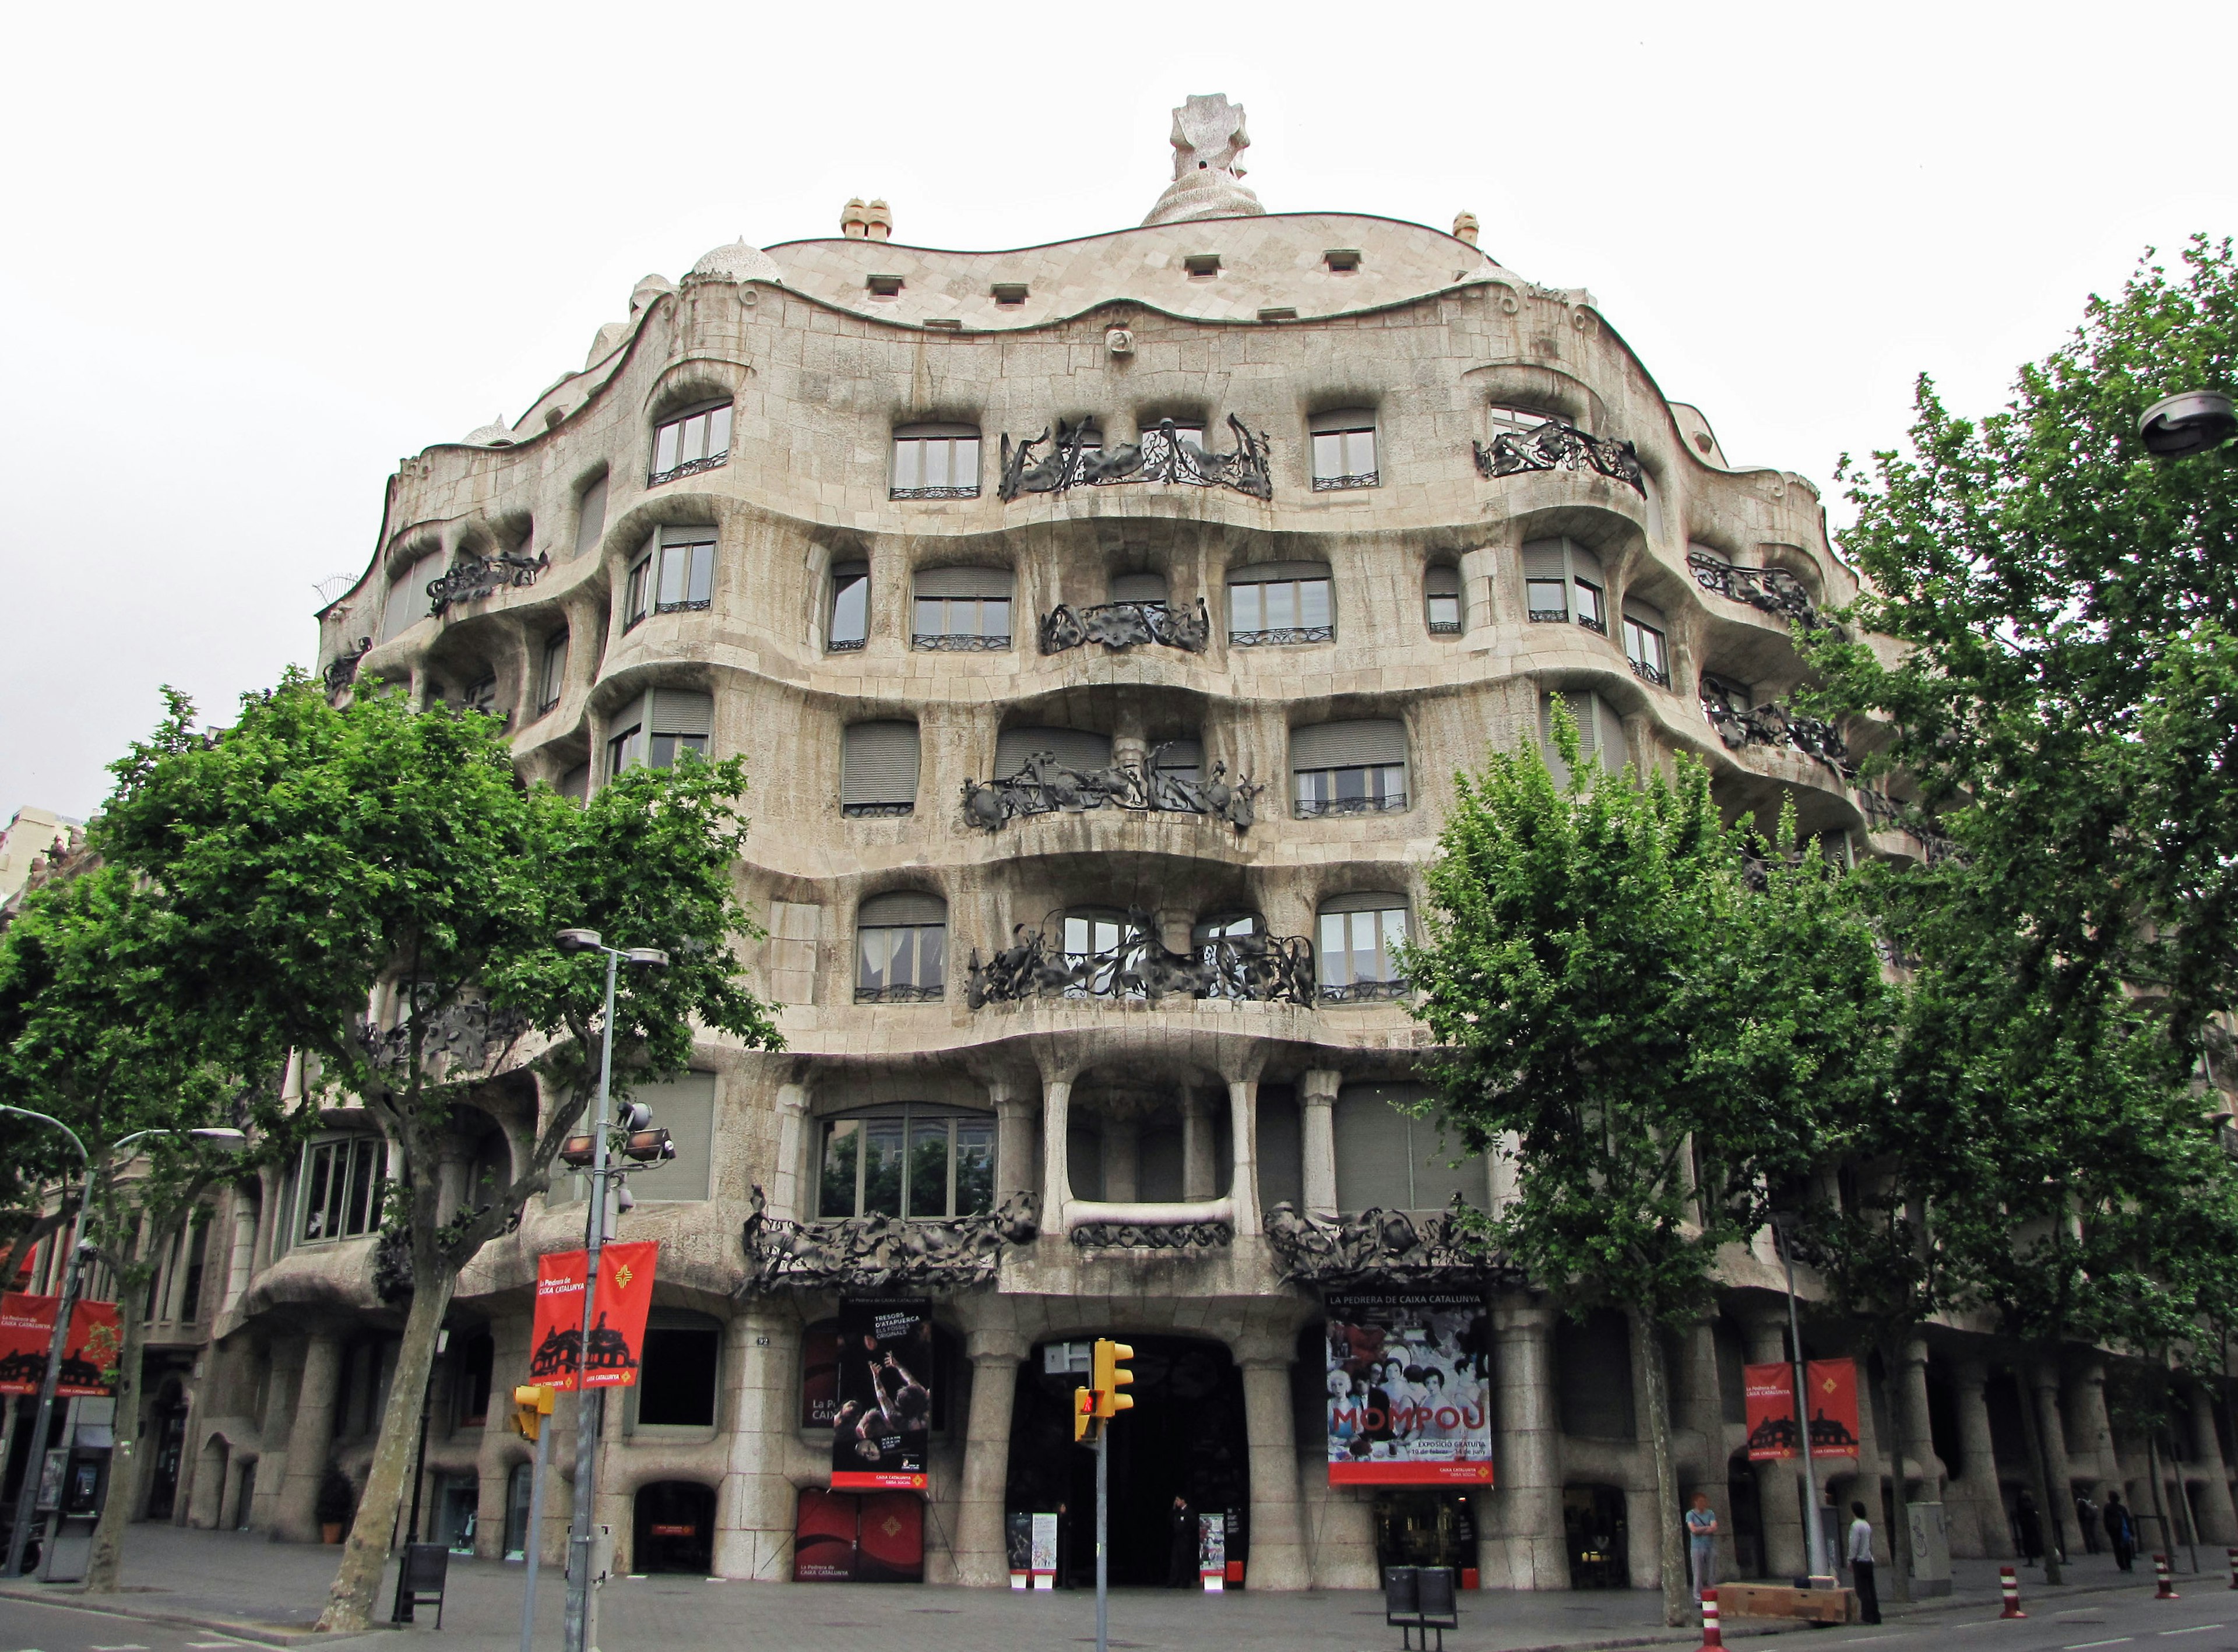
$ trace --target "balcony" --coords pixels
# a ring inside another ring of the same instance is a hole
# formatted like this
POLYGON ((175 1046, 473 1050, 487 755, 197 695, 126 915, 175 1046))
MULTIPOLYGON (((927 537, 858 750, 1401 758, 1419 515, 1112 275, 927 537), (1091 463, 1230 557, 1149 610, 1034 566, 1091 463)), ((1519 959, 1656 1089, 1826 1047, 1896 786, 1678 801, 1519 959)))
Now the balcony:
POLYGON ((1294 816, 1300 819, 1360 816, 1406 810, 1410 799, 1404 790, 1381 795, 1322 798, 1297 798, 1294 803, 1294 816))
POLYGON ((1008 502, 1025 494, 1058 493, 1077 486, 1108 486, 1145 483, 1228 488, 1262 500, 1272 498, 1268 439, 1263 433, 1255 435, 1232 414, 1227 421, 1237 445, 1228 453, 1210 453, 1169 419, 1142 434, 1139 439, 1106 451, 1100 429, 1091 419, 1072 426, 1057 420, 1053 446, 1049 429, 1014 446, 1007 432, 1003 436, 999 499, 1008 502))
POLYGON ((1780 568, 1749 568, 1729 564, 1699 552, 1689 552, 1688 565, 1702 589, 1754 607, 1774 617, 1802 624, 1806 630, 1822 629, 1829 624, 1818 611, 1801 580, 1793 573, 1780 568))
POLYGON ((1490 480, 1526 472, 1589 470, 1631 486, 1645 496, 1644 473, 1632 443, 1591 436, 1563 419, 1551 418, 1532 430, 1500 432, 1490 444, 1473 443, 1474 460, 1481 476, 1490 480))
POLYGON ((960 633, 911 633, 912 648, 941 651, 1003 651, 1010 647, 1012 639, 1009 634, 960 633))
POLYGON ((1358 980, 1347 983, 1322 983, 1318 989, 1318 1001, 1325 1004, 1341 1005, 1396 1001, 1408 996, 1410 985, 1403 979, 1389 980, 1358 980))
POLYGON ((1281 646, 1333 642, 1335 635, 1335 626, 1329 624, 1245 631, 1231 631, 1228 637, 1231 645, 1240 647, 1281 646))
POLYGON ((1414 1285, 1520 1285, 1527 1282, 1522 1271, 1467 1227, 1464 1203, 1457 1196, 1452 1209, 1419 1217, 1405 1212, 1374 1208, 1341 1219, 1299 1211, 1287 1202, 1275 1204, 1265 1215, 1266 1237, 1283 1266, 1285 1282, 1323 1285, 1371 1284, 1385 1287, 1414 1285))
POLYGON ((1034 752, 1016 774, 985 783, 967 780, 963 793, 966 823, 990 831, 999 830, 1011 819, 1057 812, 1078 813, 1108 807, 1136 812, 1184 813, 1224 819, 1241 832, 1255 823, 1255 800, 1263 787, 1246 778, 1228 781, 1225 763, 1215 762, 1208 778, 1196 779, 1189 771, 1163 769, 1159 762, 1169 747, 1162 743, 1147 757, 1126 756, 1102 768, 1083 771, 1058 763, 1053 751, 1034 752))
POLYGON ((520 552, 505 552, 491 558, 461 557, 446 573, 427 584, 431 617, 440 617, 449 606, 485 598, 501 589, 531 587, 549 566, 548 555, 540 553, 533 559, 520 552))
POLYGON ((743 1239, 749 1271, 746 1289, 760 1293, 841 1290, 964 1289, 992 1282, 1006 1249, 1031 1242, 1038 1235, 1038 1207, 1031 1193, 1015 1193, 991 1213, 943 1219, 914 1219, 884 1216, 805 1221, 770 1218, 762 1189, 755 1185, 751 1191, 752 1212, 744 1225, 743 1239))
POLYGON ((1140 644, 1158 644, 1191 652, 1203 652, 1209 640, 1209 618, 1204 600, 1198 598, 1194 618, 1184 613, 1176 615, 1166 601, 1122 600, 1076 610, 1061 604, 1042 619, 1039 628, 1040 651, 1046 656, 1092 643, 1116 651, 1140 644))
POLYGON ((1255 935, 1218 936, 1186 953, 1171 952, 1159 939, 1146 912, 1131 911, 1116 944, 1094 951, 1068 952, 1062 946, 1065 914, 1053 911, 1037 930, 1019 925, 1012 944, 983 961, 975 948, 968 968, 967 1003, 976 1011, 989 1003, 1047 998, 1158 1001, 1169 996, 1310 1005, 1314 1001, 1314 952, 1308 939, 1255 935))

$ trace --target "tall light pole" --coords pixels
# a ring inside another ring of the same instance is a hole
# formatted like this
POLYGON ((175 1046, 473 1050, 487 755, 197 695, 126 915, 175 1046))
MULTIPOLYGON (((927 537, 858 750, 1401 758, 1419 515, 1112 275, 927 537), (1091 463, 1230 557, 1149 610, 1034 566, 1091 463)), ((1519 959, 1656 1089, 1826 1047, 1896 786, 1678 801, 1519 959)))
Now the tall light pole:
POLYGON ((587 1652, 597 1445, 602 1428, 605 1395, 591 1393, 586 1381, 599 1260, 607 1223, 608 1178, 606 1137, 618 967, 623 961, 650 968, 665 967, 668 955, 656 948, 613 948, 606 946, 599 931, 571 928, 559 932, 556 943, 564 953, 601 952, 606 961, 599 1082, 590 1121, 591 1160, 581 1324, 578 1353, 576 1464, 563 1635, 564 1652, 587 1652))
POLYGON ((1784 1269, 1791 1345, 1791 1384, 1804 1466, 1806 1496, 1804 1523, 1809 1559, 1813 1576, 1833 1576, 1831 1560, 1825 1551, 1824 1535, 1818 1511, 1818 1497, 1805 1395, 1807 1367, 1800 1338, 1791 1232, 1794 1219, 1791 1213, 1775 1212, 1771 1220, 1784 1269))
MULTIPOLYGON (((46 1365, 38 1393, 35 1425, 8 1545, 4 1576, 11 1578, 20 1575, 36 1503, 39 1479, 70 1325, 78 1294, 80 1271, 95 1180, 91 1159, 78 1135, 60 1120, 28 1109, 0 1103, 0 1112, 28 1118, 53 1126, 66 1136, 80 1160, 83 1172, 79 1201, 46 1365)), ((105 1168, 122 1162, 114 1156, 136 1143, 152 1136, 183 1136, 242 1146, 247 1139, 238 1129, 213 1127, 182 1131, 151 1129, 131 1133, 113 1145, 105 1168)))

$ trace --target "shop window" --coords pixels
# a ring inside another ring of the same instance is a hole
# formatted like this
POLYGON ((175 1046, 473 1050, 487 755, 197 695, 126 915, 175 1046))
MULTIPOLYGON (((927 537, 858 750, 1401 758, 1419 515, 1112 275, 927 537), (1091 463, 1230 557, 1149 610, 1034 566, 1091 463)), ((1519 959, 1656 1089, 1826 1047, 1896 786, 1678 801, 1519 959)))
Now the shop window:
POLYGON ((920 570, 915 577, 911 642, 916 648, 953 651, 1003 651, 1011 647, 1013 579, 1008 569, 977 567, 944 567, 920 570))
POLYGON ((697 405, 671 416, 656 426, 648 487, 720 466, 727 460, 732 434, 732 405, 727 400, 697 405))
POLYGON ((1373 1208, 1426 1212, 1447 1209, 1456 1193, 1474 1208, 1485 1209, 1488 1197, 1488 1170, 1482 1156, 1466 1153, 1457 1138, 1441 1130, 1438 1119, 1413 1111, 1429 1093, 1419 1084, 1351 1084, 1340 1090, 1333 1117, 1339 1209, 1353 1214, 1373 1208))
POLYGON ((980 432, 977 426, 963 424, 919 424, 898 427, 894 431, 891 497, 897 499, 973 499, 979 494, 980 432))
MULTIPOLYGON (((1620 772, 1624 763, 1624 736, 1620 719, 1605 700, 1591 691, 1563 691, 1560 695, 1578 728, 1580 759, 1589 769, 1597 765, 1610 775, 1620 772)), ((1553 694, 1541 697, 1540 715, 1542 746, 1548 766, 1559 783, 1566 787, 1569 776, 1567 767, 1553 741, 1553 694)))
POLYGON ((1427 626, 1433 636, 1459 636, 1463 629, 1462 591, 1460 570, 1452 565, 1434 565, 1426 571, 1424 586, 1427 626))
POLYGON ((917 725, 909 722, 883 721, 848 724, 843 734, 842 773, 842 812, 851 817, 906 816, 912 813, 919 782, 920 743, 917 725))
POLYGON ((857 651, 866 644, 869 618, 870 582, 868 562, 856 561, 836 564, 832 569, 831 600, 826 638, 826 651, 857 651))
POLYGON ((944 902, 935 895, 900 890, 864 902, 857 913, 857 975, 855 995, 857 1002, 937 1002, 943 995, 946 929, 944 902))
POLYGON ((1291 730, 1294 809, 1298 818, 1404 810, 1408 805, 1406 737, 1403 724, 1394 719, 1374 719, 1310 725, 1291 730))
POLYGON ((1321 997, 1323 1002, 1346 1002, 1399 996, 1405 991, 1396 948, 1407 939, 1407 908, 1405 895, 1394 893, 1367 892, 1341 895, 1323 903, 1317 919, 1317 951, 1321 997))
POLYGON ((819 1161, 818 1214, 825 1219, 879 1215, 927 1220, 983 1213, 993 1207, 995 1120, 989 1115, 906 1104, 896 1104, 824 1121, 819 1161))
POLYGON ((713 1428, 716 1419, 719 1374, 721 1330, 718 1324, 705 1316, 683 1311, 655 1308, 648 1318, 634 1402, 636 1427, 713 1428))
POLYGON ((1281 562, 1254 565, 1232 571, 1228 577, 1228 635, 1231 644, 1247 647, 1334 641, 1334 631, 1332 585, 1328 565, 1310 562, 1281 562))
POLYGON ((1316 491, 1376 486, 1380 482, 1375 414, 1369 409, 1351 408, 1316 414, 1309 421, 1312 462, 1312 487, 1316 491))
POLYGON ((1608 633, 1605 577, 1598 555, 1567 537, 1528 542, 1522 548, 1528 618, 1534 623, 1566 623, 1573 618, 1579 625, 1605 636, 1608 633))
POLYGON ((355 1135, 311 1144, 303 1149, 301 1173, 301 1199, 299 1232, 301 1244, 315 1244, 361 1236, 379 1226, 387 1142, 376 1136, 355 1135))
POLYGON ((1669 688, 1671 681, 1666 644, 1666 623, 1660 609, 1627 596, 1623 604, 1622 620, 1623 641, 1626 656, 1634 675, 1659 687, 1669 688))

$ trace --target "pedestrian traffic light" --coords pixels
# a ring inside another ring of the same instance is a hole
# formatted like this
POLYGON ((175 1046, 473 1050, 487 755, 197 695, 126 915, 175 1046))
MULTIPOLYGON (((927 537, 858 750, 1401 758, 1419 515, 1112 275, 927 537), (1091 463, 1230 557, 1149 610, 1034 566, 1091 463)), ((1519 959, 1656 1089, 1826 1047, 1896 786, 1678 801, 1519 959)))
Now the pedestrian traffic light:
POLYGON ((1095 1391, 1084 1386, 1076 1390, 1074 1413, 1074 1437, 1076 1443, 1086 1437, 1099 1417, 1095 1391))
POLYGON ((538 1439, 542 1418, 550 1415, 553 1409, 555 1389, 550 1385, 533 1384, 515 1387, 513 1393, 517 1427, 521 1435, 532 1442, 538 1439))
POLYGON ((1091 1387, 1096 1396, 1096 1416, 1108 1419, 1135 1404, 1132 1398, 1118 1391, 1122 1387, 1134 1384, 1135 1375, 1120 1363, 1133 1358, 1132 1346, 1102 1338, 1094 1343, 1091 1373, 1091 1387))

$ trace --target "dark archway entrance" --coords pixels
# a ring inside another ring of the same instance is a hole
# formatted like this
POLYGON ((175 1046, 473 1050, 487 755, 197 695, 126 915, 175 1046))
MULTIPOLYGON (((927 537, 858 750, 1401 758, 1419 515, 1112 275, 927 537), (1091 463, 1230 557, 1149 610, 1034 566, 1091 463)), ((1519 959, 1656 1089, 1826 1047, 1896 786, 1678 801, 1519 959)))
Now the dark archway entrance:
MULTIPOLYGON (((1167 1582, 1171 1530, 1168 1514, 1177 1492, 1201 1512, 1234 1515, 1227 1556, 1232 1563, 1244 1558, 1242 1518, 1248 1506, 1248 1440, 1241 1378, 1226 1347, 1214 1341, 1119 1333, 1135 1349, 1135 1406, 1113 1424, 1109 1450, 1110 1581, 1116 1585, 1160 1585, 1167 1582)), ((1019 1373, 1010 1442, 1006 1507, 1017 1512, 1062 1511, 1058 1581, 1093 1583, 1095 1455, 1072 1441, 1072 1394, 1085 1380, 1084 1375, 1046 1372, 1043 1348, 1036 1346, 1019 1373)))
POLYGON ((640 1573, 705 1575, 710 1571, 717 1496, 712 1488, 692 1482, 665 1481, 648 1483, 637 1492, 634 1503, 632 1569, 640 1573))
POLYGON ((145 1517, 152 1521, 169 1521, 174 1514, 187 1432, 189 1406, 179 1384, 175 1379, 164 1384, 154 1410, 152 1420, 156 1448, 151 1469, 145 1517))

